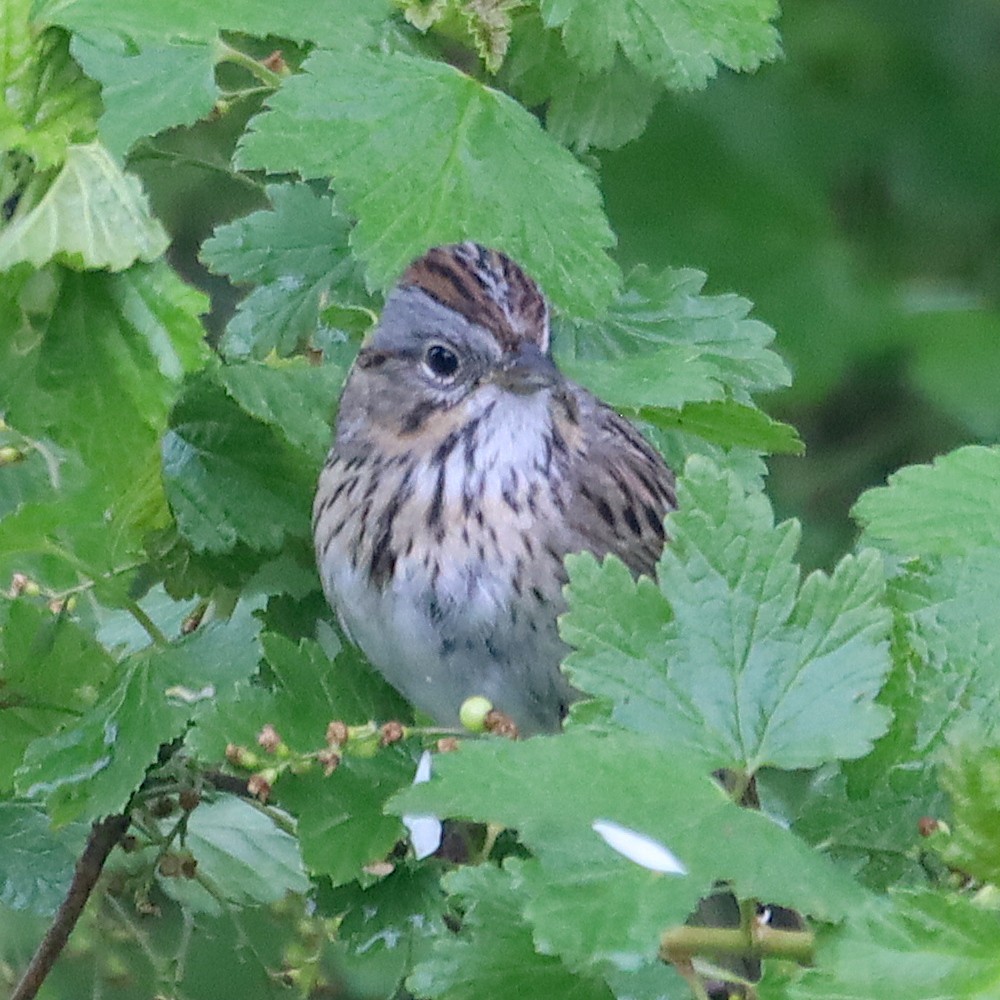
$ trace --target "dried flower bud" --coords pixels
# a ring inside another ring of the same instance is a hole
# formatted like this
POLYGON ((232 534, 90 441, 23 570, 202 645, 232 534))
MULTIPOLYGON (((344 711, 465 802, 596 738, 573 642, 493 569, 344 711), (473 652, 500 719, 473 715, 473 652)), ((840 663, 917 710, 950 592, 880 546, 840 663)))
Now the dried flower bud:
POLYGON ((323 765, 325 777, 329 777, 339 765, 341 761, 341 755, 332 749, 317 751, 316 757, 317 761, 323 765))
POLYGON ((200 625, 208 606, 202 603, 183 620, 180 631, 182 635, 187 635, 193 633, 200 625))
POLYGON ((272 724, 269 723, 264 725, 257 737, 258 744, 268 753, 274 753, 278 748, 282 742, 281 738, 276 729, 272 724))
POLYGON ((401 741, 405 735, 404 727, 397 721, 389 721, 382 726, 380 732, 380 745, 385 746, 401 741))
POLYGON ((288 66, 283 57, 283 53, 280 49, 276 49, 262 60, 262 65, 267 69, 275 73, 282 74, 287 74, 289 70, 288 66))
POLYGON ((493 709, 487 715, 485 719, 485 730, 491 734, 515 740, 519 737, 519 732, 515 722, 512 718, 499 710, 493 709))
POLYGON ((191 812, 201 803, 201 795, 196 789, 183 789, 179 794, 178 799, 181 809, 186 812, 191 812))
POLYGON ((165 818, 171 815, 176 811, 177 805, 176 801, 170 796, 160 796, 151 803, 150 811, 155 818, 165 818))
POLYGON ((326 732, 326 743, 331 747, 342 747, 349 741, 349 730, 347 725, 341 720, 333 720, 328 724, 326 732))
POLYGON ((461 745, 460 741, 454 737, 445 737, 438 740, 436 745, 438 752, 445 753, 457 751, 461 745))
POLYGON ((24 574, 19 572, 14 572, 11 577, 10 594, 12 598, 17 597, 24 593, 29 582, 29 578, 24 574))
POLYGON ((929 837, 940 829, 940 822, 936 818, 928 816, 922 816, 918 822, 918 832, 921 837, 929 837))
POLYGON ((159 874, 164 877, 171 878, 177 877, 181 874, 182 868, 182 863, 181 858, 172 853, 168 853, 161 856, 158 866, 159 874))
POLYGON ((255 797, 262 802, 266 802, 271 793, 273 780, 276 776, 273 770, 269 770, 253 774, 248 780, 247 785, 249 794, 255 797))

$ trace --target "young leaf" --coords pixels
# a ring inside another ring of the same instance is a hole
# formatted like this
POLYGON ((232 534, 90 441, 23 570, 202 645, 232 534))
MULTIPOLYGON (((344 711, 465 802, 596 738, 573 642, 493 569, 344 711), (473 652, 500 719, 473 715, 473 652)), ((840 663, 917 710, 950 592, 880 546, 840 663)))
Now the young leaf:
POLYGON ((929 556, 970 553, 985 547, 1000 549, 1000 522, 982 514, 1000 507, 1000 447, 966 446, 939 458, 933 464, 907 467, 890 476, 888 486, 867 491, 857 502, 852 512, 863 528, 863 541, 901 555, 929 556))
POLYGON ((656 959, 659 931, 683 922, 716 880, 730 881, 736 894, 792 906, 826 919, 837 919, 861 891, 824 858, 762 815, 736 807, 690 755, 626 733, 607 734, 576 730, 554 737, 540 737, 518 743, 464 742, 459 753, 436 755, 431 782, 408 788, 393 798, 388 807, 396 813, 432 813, 440 817, 457 816, 514 827, 536 858, 516 866, 516 885, 526 896, 526 911, 541 951, 560 954, 573 968, 609 963, 624 969, 656 959), (687 870, 687 874, 656 875, 613 850, 593 829, 594 821, 608 819, 662 843, 687 870))
POLYGON ((306 178, 332 177, 338 200, 359 221, 351 236, 352 247, 366 265, 370 284, 384 289, 395 280, 409 262, 432 245, 472 238, 507 251, 533 274, 556 304, 579 315, 593 315, 608 303, 619 280, 618 271, 605 252, 613 241, 592 176, 564 149, 552 142, 526 110, 507 97, 445 64, 398 54, 318 50, 269 102, 269 111, 254 118, 236 156, 240 167, 297 172, 306 178), (406 129, 388 128, 400 120, 407 123, 406 129))
POLYGON ((170 241, 160 222, 151 215, 146 198, 137 179, 123 172, 99 142, 68 147, 62 168, 41 200, 23 214, 17 214, 7 226, 0 230, 0 272, 12 269, 17 263, 29 262, 38 268, 54 260, 77 269, 125 270, 137 261, 151 262, 163 254, 170 241))
POLYGON ((952 831, 943 851, 944 860, 956 870, 964 872, 985 883, 1000 884, 1000 840, 997 835, 1000 824, 1000 746, 994 741, 984 745, 968 733, 953 740, 945 759, 941 781, 950 797, 953 812, 952 831))
MULTIPOLYGON (((37 31, 31 20, 32 0, 6 0, 0 7, 0 86, 5 98, 0 104, 0 150, 22 151, 30 157, 38 169, 47 170, 60 165, 70 142, 83 143, 93 140, 100 103, 97 87, 84 77, 69 55, 68 39, 63 34, 37 31)), ((0 191, 5 201, 13 192, 3 182, 7 179, 0 176, 0 191)))
POLYGON ((540 0, 540 11, 547 26, 560 28, 567 51, 589 73, 609 70, 618 49, 641 73, 674 89, 702 88, 717 71, 717 63, 738 70, 754 69, 763 61, 775 58, 780 52, 777 31, 770 22, 779 12, 775 0, 734 3, 729 0, 710 0, 695 7, 677 0, 540 0))
POLYGON ((888 711, 873 702, 890 669, 881 559, 873 552, 843 559, 831 576, 815 572, 799 587, 799 571, 792 558, 799 534, 796 523, 775 526, 769 504, 761 494, 746 494, 733 474, 721 472, 704 459, 692 458, 678 487, 679 511, 666 519, 669 542, 658 567, 660 595, 645 579, 635 582, 613 558, 600 565, 587 554, 568 558, 570 611, 561 619, 561 634, 576 649, 565 662, 572 678, 583 690, 614 701, 613 717, 626 728, 701 752, 715 766, 734 767, 750 775, 763 766, 811 768, 831 759, 863 756, 888 725, 888 711), (613 620, 614 607, 631 608, 620 624, 613 620))

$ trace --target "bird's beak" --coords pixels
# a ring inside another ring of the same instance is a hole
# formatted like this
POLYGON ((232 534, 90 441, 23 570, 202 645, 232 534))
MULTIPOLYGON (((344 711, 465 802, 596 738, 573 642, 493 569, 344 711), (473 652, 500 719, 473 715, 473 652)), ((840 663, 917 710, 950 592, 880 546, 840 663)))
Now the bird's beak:
POLYGON ((559 381, 559 372, 551 358, 534 344, 529 342, 524 342, 513 351, 506 354, 490 380, 501 388, 518 395, 529 395, 541 389, 551 387, 559 381))

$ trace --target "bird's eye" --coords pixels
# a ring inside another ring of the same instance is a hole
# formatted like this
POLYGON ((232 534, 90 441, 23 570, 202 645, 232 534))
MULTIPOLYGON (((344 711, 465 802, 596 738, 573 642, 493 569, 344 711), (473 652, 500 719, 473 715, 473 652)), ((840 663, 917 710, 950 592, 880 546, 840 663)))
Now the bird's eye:
POLYGON ((424 359, 426 366, 436 376, 442 378, 448 378, 454 375, 459 366, 459 359, 456 353, 450 348, 440 344, 433 344, 427 348, 424 359))

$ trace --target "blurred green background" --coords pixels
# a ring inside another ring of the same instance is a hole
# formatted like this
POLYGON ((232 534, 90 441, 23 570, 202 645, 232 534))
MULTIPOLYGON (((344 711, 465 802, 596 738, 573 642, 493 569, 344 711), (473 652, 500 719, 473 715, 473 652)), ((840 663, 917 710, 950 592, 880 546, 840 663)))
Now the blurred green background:
MULTIPOLYGON (((786 58, 751 75, 725 73, 704 92, 664 98, 644 135, 624 148, 596 155, 622 264, 691 266, 708 272, 707 293, 736 292, 754 301, 756 315, 778 330, 777 346, 794 368, 795 385, 764 404, 773 414, 796 425, 808 446, 806 457, 772 460, 771 492, 780 515, 805 521, 803 560, 807 566, 829 566, 854 540, 848 510, 860 492, 903 464, 926 460, 963 442, 1000 439, 1000 2, 996 0, 788 0, 779 23, 786 58)), ((252 107, 245 106, 222 118, 164 136, 133 153, 132 166, 145 176, 156 209, 176 233, 176 264, 201 283, 209 281, 193 257, 215 223, 263 205, 260 191, 228 173, 229 151, 252 107)), ((232 292, 216 287, 219 315, 224 315, 232 292)))
POLYGON ((771 493, 780 514, 805 521, 803 561, 828 566, 854 539, 847 511, 860 492, 903 464, 924 461, 965 441, 997 441, 1000 429, 1000 2, 988 0, 788 0, 779 23, 786 59, 751 76, 725 74, 701 93, 663 102, 642 140, 602 158, 607 205, 619 236, 622 262, 687 264, 708 271, 707 291, 736 291, 754 300, 756 315, 776 328, 778 348, 793 366, 795 385, 767 404, 770 411, 797 426, 807 446, 806 457, 772 460, 771 493))

